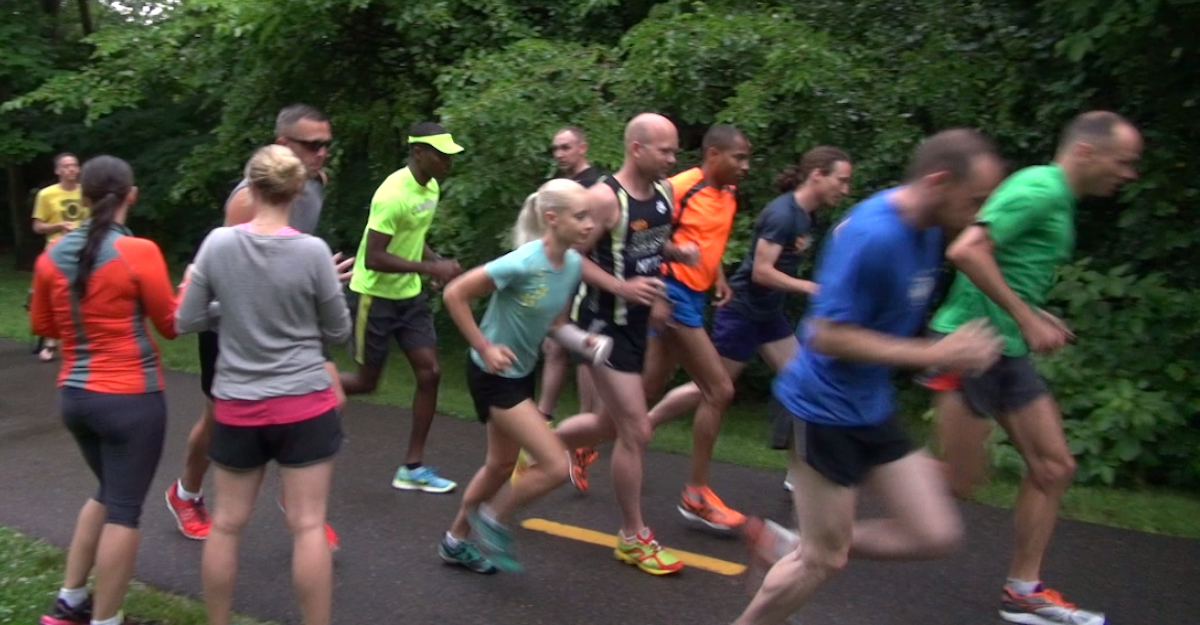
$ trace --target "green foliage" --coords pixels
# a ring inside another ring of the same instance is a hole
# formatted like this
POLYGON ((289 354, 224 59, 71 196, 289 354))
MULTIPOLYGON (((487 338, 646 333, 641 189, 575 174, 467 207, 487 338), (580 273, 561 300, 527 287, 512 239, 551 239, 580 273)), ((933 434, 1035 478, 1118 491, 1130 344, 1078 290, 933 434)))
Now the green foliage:
MULTIPOLYGON (((274 113, 287 103, 310 101, 330 114, 335 134, 323 234, 334 248, 353 253, 359 244, 371 195, 379 182, 405 162, 405 129, 421 119, 439 118, 468 150, 456 160, 432 234, 433 245, 470 266, 506 251, 510 227, 524 198, 553 173, 547 148, 553 131, 568 123, 587 129, 592 162, 611 172, 622 159, 622 127, 631 114, 656 110, 675 119, 681 135, 680 169, 697 164, 699 140, 710 123, 729 121, 743 128, 753 143, 751 176, 738 190, 740 208, 725 264, 741 261, 755 215, 775 194, 773 175, 816 144, 837 144, 853 156, 855 199, 898 182, 906 157, 919 138, 946 126, 971 125, 986 131, 1016 167, 1045 162, 1053 155, 1059 130, 1076 112, 1100 107, 1117 109, 1138 123, 1147 138, 1142 178, 1115 201, 1084 201, 1077 217, 1080 262, 1065 268, 1053 302, 1080 332, 1078 344, 1041 363, 1062 403, 1072 447, 1080 454, 1080 480, 1108 483, 1200 483, 1198 403, 1196 228, 1188 210, 1200 195, 1200 127, 1193 122, 1200 99, 1200 42, 1192 31, 1200 16, 1195 0, 1031 0, 1003 3, 963 0, 763 2, 494 0, 193 0, 171 3, 123 2, 130 14, 103 4, 90 38, 68 17, 24 9, 0 27, 0 162, 25 164, 65 145, 87 157, 104 150, 134 161, 143 195, 133 227, 156 238, 179 260, 220 220, 218 210, 252 148, 271 140, 274 113)), ((763 396, 770 374, 757 364, 746 373, 739 396, 763 396)), ((906 393, 906 407, 927 405, 927 397, 906 393)), ((45 183, 47 173, 24 173, 31 187, 45 183)), ((995 458, 1005 467, 1012 449, 1001 444, 995 458)), ((818 216, 823 229, 843 208, 818 216)), ((796 297, 791 312, 800 315, 806 302, 796 297)))
POLYGON ((1079 479, 1107 483, 1196 482, 1196 454, 1200 449, 1200 368, 1195 357, 1200 351, 1200 325, 1195 312, 1200 304, 1200 295, 1167 287, 1163 274, 1134 275, 1126 265, 1103 271, 1092 269, 1089 258, 1065 268, 1051 296, 1080 337, 1077 344, 1042 362, 1044 372, 1051 381, 1064 414, 1070 447, 1079 459, 1079 479))
MULTIPOLYGON (((5 20, 0 23, 0 41, 5 42, 0 57, 0 103, 17 95, 33 89, 56 74, 53 55, 58 52, 50 39, 43 34, 54 22, 39 9, 31 5, 7 10, 5 20)), ((35 116, 29 112, 3 106, 0 110, 0 163, 22 163, 51 148, 40 135, 41 128, 34 122, 35 116)))
POLYGON ((464 140, 466 149, 454 165, 456 171, 469 171, 472 175, 456 177, 447 193, 446 213, 452 217, 434 223, 433 237, 465 262, 478 263, 511 248, 510 230, 527 195, 555 173, 547 150, 554 132, 566 124, 576 124, 589 131, 589 157, 599 166, 611 172, 620 164, 622 121, 607 97, 616 56, 608 49, 542 40, 524 40, 498 52, 469 59, 443 75, 437 84, 446 104, 439 110, 444 123, 464 140))

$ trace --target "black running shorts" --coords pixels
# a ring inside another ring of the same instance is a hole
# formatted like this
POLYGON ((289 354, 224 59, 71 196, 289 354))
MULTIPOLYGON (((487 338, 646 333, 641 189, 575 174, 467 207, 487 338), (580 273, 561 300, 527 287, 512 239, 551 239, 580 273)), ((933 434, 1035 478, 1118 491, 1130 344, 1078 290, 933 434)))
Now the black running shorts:
POLYGON ((203 393, 211 402, 212 398, 212 387, 215 376, 216 365, 219 354, 219 337, 215 331, 200 331, 198 335, 198 351, 201 376, 201 389, 203 393))
POLYGON ((208 455, 212 462, 228 470, 241 471, 255 469, 274 461, 283 467, 295 468, 315 464, 332 458, 339 450, 344 437, 337 410, 331 410, 315 417, 292 423, 255 426, 236 426, 215 422, 208 455))
POLYGON ((619 372, 642 374, 645 355, 647 347, 648 325, 644 317, 631 319, 627 325, 618 325, 611 320, 595 316, 584 309, 580 314, 578 325, 589 333, 607 336, 613 340, 613 345, 607 366, 619 372))
POLYGON ((402 350, 406 352, 424 348, 437 348, 437 339, 432 312, 426 294, 403 300, 394 300, 361 294, 353 293, 351 307, 354 324, 354 355, 359 364, 381 367, 385 364, 389 349, 389 341, 394 339, 402 350))
MULTIPOLYGON (((959 391, 976 417, 987 418, 1013 414, 1049 392, 1048 384, 1037 371, 1029 356, 1002 356, 994 365, 978 376, 968 376, 953 372, 927 370, 917 376, 917 382, 935 391, 959 391)), ((930 337, 937 338, 945 336, 939 333, 929 332, 930 337)))
POLYGON ((878 424, 867 426, 846 427, 811 423, 793 415, 796 455, 825 478, 837 484, 848 487, 859 485, 873 468, 900 460, 912 452, 913 446, 906 433, 894 416, 878 424))
POLYGON ((511 409, 524 401, 534 399, 536 387, 536 381, 533 373, 521 378, 509 378, 486 372, 473 361, 468 352, 467 361, 467 381, 468 389, 473 400, 477 416, 481 422, 486 423, 490 417, 490 408, 494 407, 503 410, 511 409))

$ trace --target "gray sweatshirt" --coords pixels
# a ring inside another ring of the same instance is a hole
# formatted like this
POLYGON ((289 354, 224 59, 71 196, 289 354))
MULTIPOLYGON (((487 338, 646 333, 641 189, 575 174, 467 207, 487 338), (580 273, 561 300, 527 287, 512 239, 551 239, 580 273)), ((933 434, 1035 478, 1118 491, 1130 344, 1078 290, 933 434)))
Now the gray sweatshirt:
POLYGON ((215 398, 250 400, 309 393, 330 388, 331 382, 322 352, 323 343, 344 344, 351 336, 350 316, 331 259, 331 252, 325 241, 306 234, 286 235, 260 235, 238 228, 223 227, 213 230, 199 247, 182 302, 176 312, 175 327, 180 334, 210 329, 216 322, 210 315, 210 303, 220 300, 219 356, 212 390, 215 398))

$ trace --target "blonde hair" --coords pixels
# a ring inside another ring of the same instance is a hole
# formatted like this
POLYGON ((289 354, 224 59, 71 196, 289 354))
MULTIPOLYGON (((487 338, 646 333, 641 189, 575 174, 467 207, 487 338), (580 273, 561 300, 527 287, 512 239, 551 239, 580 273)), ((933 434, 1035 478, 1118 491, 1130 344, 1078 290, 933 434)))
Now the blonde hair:
POLYGON ((542 237, 546 231, 543 215, 547 212, 561 213, 572 206, 577 201, 581 201, 586 191, 584 187, 575 181, 567 179, 553 179, 543 184, 538 190, 527 197, 520 212, 512 233, 514 247, 518 247, 542 237))
POLYGON ((244 173, 251 189, 261 200, 271 204, 289 204, 302 189, 307 177, 307 169, 291 149, 283 145, 273 144, 258 149, 247 163, 244 173))

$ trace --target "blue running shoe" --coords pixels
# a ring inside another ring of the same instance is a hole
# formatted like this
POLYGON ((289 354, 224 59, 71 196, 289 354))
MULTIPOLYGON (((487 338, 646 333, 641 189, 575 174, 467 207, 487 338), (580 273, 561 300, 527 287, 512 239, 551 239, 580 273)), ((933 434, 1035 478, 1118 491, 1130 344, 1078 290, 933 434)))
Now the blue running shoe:
POLYGON ((493 519, 481 514, 477 507, 468 513, 469 522, 479 538, 478 544, 483 552, 499 570, 507 572, 518 572, 523 568, 515 559, 512 550, 512 538, 510 530, 493 519))
POLYGON ((461 566, 471 571, 483 574, 494 574, 498 570, 488 559, 484 557, 474 543, 466 540, 459 540, 457 546, 451 546, 448 537, 444 535, 437 552, 444 562, 461 566))
POLYGON ((440 477, 432 467, 424 466, 411 470, 402 465, 398 470, 392 482, 394 488, 404 490, 418 490, 431 493, 448 493, 455 489, 457 484, 450 480, 440 477))

